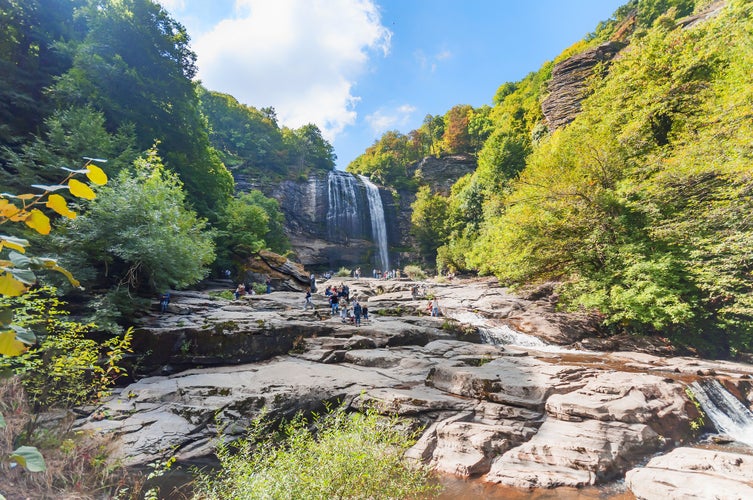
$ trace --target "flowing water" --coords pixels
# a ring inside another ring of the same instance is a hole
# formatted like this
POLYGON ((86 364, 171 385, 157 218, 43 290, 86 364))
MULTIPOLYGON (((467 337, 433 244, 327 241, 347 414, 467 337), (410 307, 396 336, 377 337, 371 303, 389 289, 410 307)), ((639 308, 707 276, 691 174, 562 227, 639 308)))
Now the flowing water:
POLYGON ((332 240, 346 243, 350 239, 372 239, 376 248, 377 252, 375 265, 383 270, 389 269, 388 236, 384 209, 378 187, 367 178, 363 176, 355 176, 346 172, 334 170, 329 172, 327 180, 327 191, 328 199, 326 220, 328 237, 332 240))
POLYGON ((377 186, 370 181, 366 176, 358 175, 365 186, 368 198, 373 238, 378 247, 380 260, 379 268, 383 270, 390 270, 387 234, 385 218, 383 206, 380 194, 377 186))
POLYGON ((506 325, 501 325, 495 326, 490 324, 489 320, 475 313, 468 311, 464 312, 448 311, 448 316, 460 322, 474 326, 478 329, 482 339, 486 343, 496 345, 511 345, 529 348, 547 352, 564 352, 568 350, 559 346, 548 344, 537 337, 520 332, 506 325))
POLYGON ((701 407, 718 432, 726 435, 753 448, 753 413, 735 397, 721 385, 719 381, 715 379, 694 381, 690 386, 701 407))
POLYGON ((359 198, 357 194, 358 181, 353 175, 341 171, 333 170, 328 173, 328 197, 327 228, 329 237, 335 240, 346 240, 350 237, 359 237, 363 232, 363 223, 362 210, 359 210, 359 198))

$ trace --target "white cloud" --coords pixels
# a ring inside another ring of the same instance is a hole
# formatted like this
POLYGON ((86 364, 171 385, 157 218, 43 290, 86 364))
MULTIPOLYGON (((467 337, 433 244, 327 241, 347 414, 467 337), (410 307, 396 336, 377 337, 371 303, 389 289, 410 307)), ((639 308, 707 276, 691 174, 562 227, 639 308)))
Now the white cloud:
POLYGON ((378 9, 371 0, 236 0, 234 18, 222 21, 211 30, 199 37, 192 46, 198 55, 199 77, 207 88, 231 94, 243 103, 257 107, 274 106, 281 124, 296 128, 307 123, 316 123, 327 139, 332 140, 346 126, 355 123, 358 97, 353 95, 353 87, 358 77, 366 71, 369 59, 376 51, 386 56, 389 52, 391 32, 382 25, 378 9))
POLYGON ((375 137, 379 136, 385 132, 393 129, 399 126, 404 126, 408 124, 412 115, 417 110, 414 106, 406 104, 392 110, 388 110, 380 109, 369 115, 365 119, 369 125, 375 137))

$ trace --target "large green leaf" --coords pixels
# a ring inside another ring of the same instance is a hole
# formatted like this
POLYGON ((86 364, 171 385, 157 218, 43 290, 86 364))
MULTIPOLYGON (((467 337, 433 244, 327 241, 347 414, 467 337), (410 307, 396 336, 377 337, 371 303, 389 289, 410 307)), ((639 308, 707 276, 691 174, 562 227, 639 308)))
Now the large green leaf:
POLYGON ((18 269, 14 268, 9 270, 14 278, 23 283, 27 285, 31 285, 35 283, 37 279, 36 275, 31 270, 27 269, 18 269))
POLYGON ((43 457, 37 448, 28 446, 21 446, 13 452, 13 453, 10 457, 10 461, 15 462, 24 467, 31 472, 42 472, 46 470, 46 465, 43 457))

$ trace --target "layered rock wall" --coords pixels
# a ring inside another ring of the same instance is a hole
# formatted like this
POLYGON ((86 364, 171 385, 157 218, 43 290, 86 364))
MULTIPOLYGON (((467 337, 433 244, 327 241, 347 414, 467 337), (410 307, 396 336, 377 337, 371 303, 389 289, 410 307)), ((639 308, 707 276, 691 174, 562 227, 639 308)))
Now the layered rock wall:
POLYGON ((562 127, 573 121, 581 109, 581 103, 588 95, 588 88, 587 81, 592 76, 597 65, 607 63, 613 59, 620 50, 626 46, 624 42, 611 41, 575 55, 555 65, 548 87, 549 95, 542 101, 542 110, 550 130, 562 127))

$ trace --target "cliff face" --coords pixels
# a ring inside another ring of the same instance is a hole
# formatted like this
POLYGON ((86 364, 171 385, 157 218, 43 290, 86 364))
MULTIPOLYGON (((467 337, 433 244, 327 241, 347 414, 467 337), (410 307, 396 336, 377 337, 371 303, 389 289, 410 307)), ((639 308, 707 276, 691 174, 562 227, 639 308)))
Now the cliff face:
POLYGON ((467 154, 455 154, 444 156, 438 158, 431 156, 427 157, 408 168, 410 172, 422 184, 426 184, 432 187, 433 192, 448 195, 452 186, 455 182, 466 174, 474 172, 477 166, 477 160, 473 155, 467 154))
MULTIPOLYGON (((239 178, 244 188, 261 190, 278 201, 285 218, 285 229, 298 261, 308 268, 323 270, 336 270, 343 266, 350 268, 361 266, 363 273, 370 273, 372 268, 382 268, 376 243, 374 239, 366 186, 356 177, 344 172, 318 172, 305 179, 284 181, 278 184, 255 184, 239 178)), ((383 209, 391 268, 401 267, 417 260, 411 235, 411 205, 415 200, 415 193, 408 191, 395 192, 379 186, 379 193, 383 209)), ((409 167, 409 173, 422 183, 432 186, 434 191, 447 195, 452 185, 461 177, 475 170, 477 163, 472 155, 458 154, 439 158, 428 157, 409 167)))
MULTIPOLYGON (((379 267, 378 250, 373 236, 370 210, 365 185, 352 175, 340 171, 327 174, 316 174, 305 180, 295 181, 285 181, 272 188, 268 194, 278 200, 286 221, 286 232, 299 261, 305 266, 321 270, 336 270, 343 266, 350 268, 361 265, 363 273, 370 272, 372 266, 379 267)), ((399 231, 396 224, 397 216, 394 199, 390 191, 379 189, 386 225, 388 246, 400 240, 399 231)))
POLYGON ((594 74, 595 67, 601 63, 607 63, 613 59, 620 50, 626 46, 624 42, 611 41, 573 56, 555 65, 552 71, 552 76, 548 85, 549 95, 542 101, 542 109, 550 130, 562 127, 573 121, 581 109, 581 102, 588 96, 587 79, 594 74))

